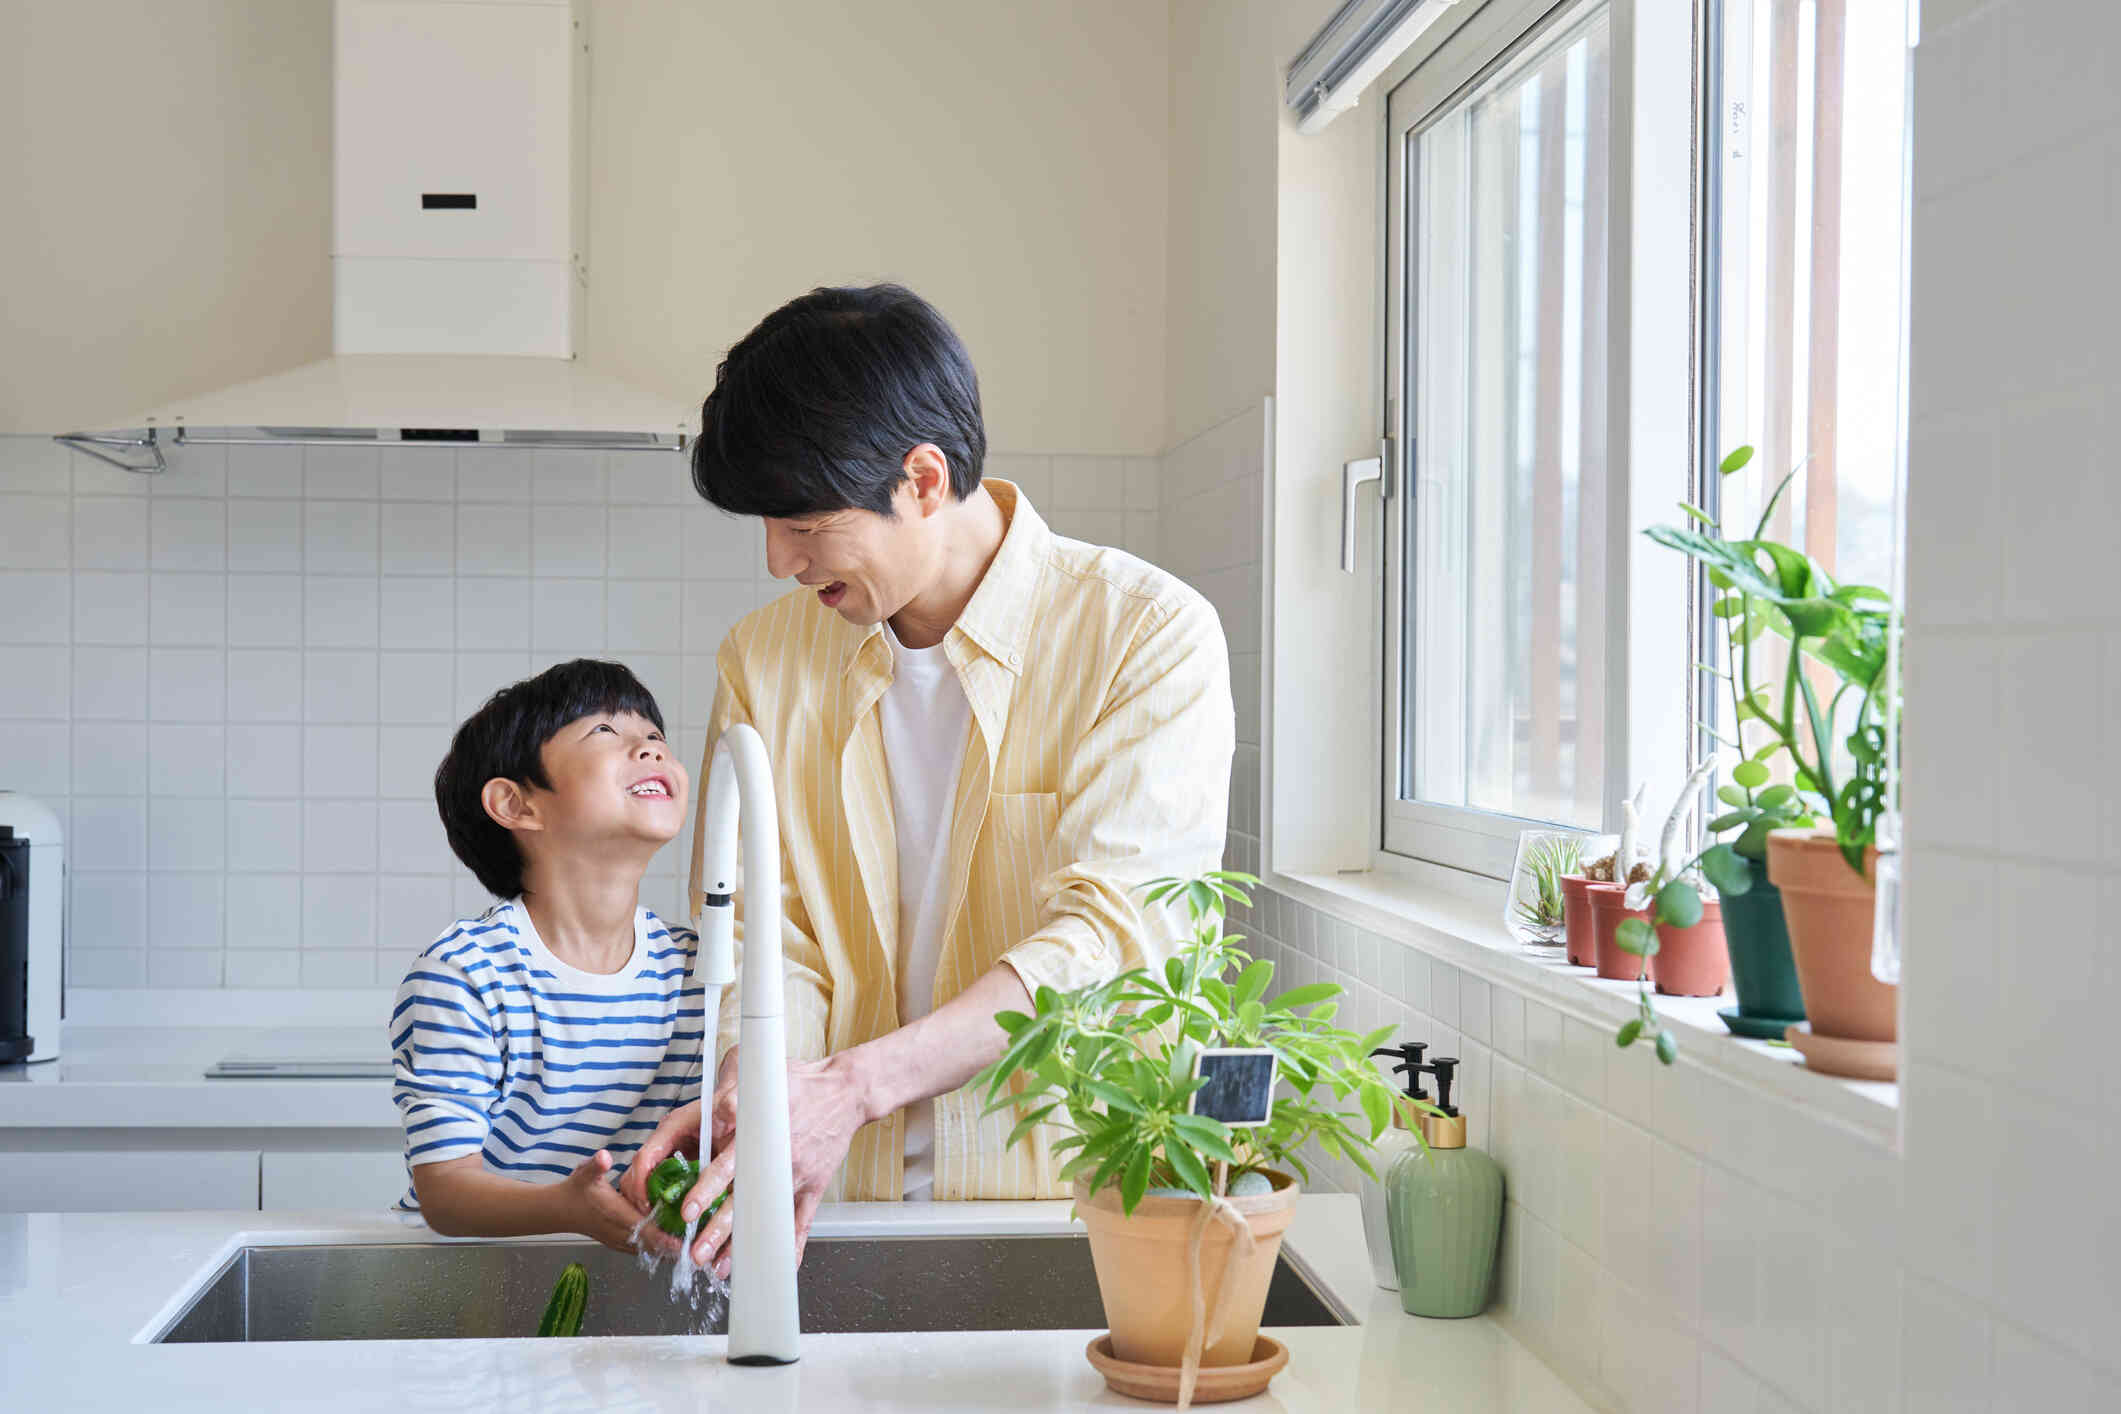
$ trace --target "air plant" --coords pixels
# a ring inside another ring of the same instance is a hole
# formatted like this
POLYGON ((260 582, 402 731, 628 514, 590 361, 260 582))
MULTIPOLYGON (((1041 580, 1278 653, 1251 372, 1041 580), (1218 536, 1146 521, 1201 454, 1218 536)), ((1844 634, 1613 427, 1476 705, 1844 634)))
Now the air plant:
POLYGON ((1530 887, 1529 897, 1521 894, 1513 899, 1514 916, 1527 932, 1536 937, 1550 938, 1565 922, 1561 878, 1578 872, 1582 858, 1582 840, 1569 834, 1540 837, 1529 845, 1522 864, 1521 877, 1530 887))

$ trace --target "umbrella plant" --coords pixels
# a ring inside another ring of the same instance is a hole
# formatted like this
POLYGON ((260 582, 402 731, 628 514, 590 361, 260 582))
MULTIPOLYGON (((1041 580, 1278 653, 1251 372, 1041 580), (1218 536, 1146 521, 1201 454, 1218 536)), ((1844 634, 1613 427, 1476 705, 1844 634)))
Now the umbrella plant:
POLYGON ((1083 1176, 1092 1192, 1116 1185, 1129 1216, 1152 1187, 1179 1188, 1203 1199, 1226 1194, 1239 1178, 1272 1165, 1309 1177, 1300 1151, 1310 1144, 1374 1177, 1366 1156, 1397 1108, 1427 1109, 1401 1094, 1368 1058, 1392 1036, 1389 1025, 1364 1036, 1333 1025, 1341 987, 1321 981, 1269 995, 1275 964, 1250 958, 1222 928, 1226 904, 1249 904, 1244 888, 1259 882, 1248 874, 1219 871, 1191 880, 1162 879, 1146 887, 1146 900, 1180 904, 1191 919, 1192 935, 1160 969, 1137 968, 1066 994, 1041 985, 1031 1014, 1005 1010, 996 1019, 1010 1037, 1002 1055, 973 1082, 984 1087, 990 1112, 1014 1107, 1019 1117, 1010 1145, 1046 1121, 1068 1132, 1052 1148, 1068 1155, 1059 1175, 1064 1181, 1083 1176), (1206 1082, 1194 1072, 1202 1050, 1234 1047, 1272 1050, 1284 1085, 1264 1126, 1239 1128, 1191 1111, 1191 1096, 1206 1082))

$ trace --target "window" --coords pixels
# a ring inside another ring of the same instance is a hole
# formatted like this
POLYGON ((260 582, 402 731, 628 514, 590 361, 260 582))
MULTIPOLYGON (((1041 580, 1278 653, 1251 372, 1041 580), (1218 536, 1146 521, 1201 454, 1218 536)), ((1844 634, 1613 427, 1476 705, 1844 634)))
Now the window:
POLYGON ((1748 533, 1787 474, 1799 471, 1768 514, 1766 533, 1801 547, 1841 582, 1897 590, 1906 300, 1907 0, 1701 0, 1693 33, 1632 27, 1632 54, 1614 50, 1613 0, 1489 5, 1397 78, 1387 109, 1385 394, 1397 485, 1387 504, 1381 840, 1384 851, 1500 878, 1527 821, 1609 830, 1639 781, 1660 813, 1702 742, 1693 721, 1732 721, 1713 674, 1722 635, 1707 633, 1705 585, 1638 534, 1689 500, 1718 514, 1734 536, 1748 533), (1752 464, 1727 480, 1714 472, 1724 450, 1754 444, 1752 464), (1633 94, 1629 122, 1615 124, 1614 93, 1633 94), (1654 139, 1686 124, 1692 151, 1654 139))
MULTIPOLYGON (((1745 442, 1757 446, 1753 463, 1712 490, 1725 525, 1749 532, 1783 478, 1796 473, 1766 521, 1767 536, 1801 548, 1840 582, 1896 589, 1905 319, 1907 12, 1901 0, 1723 0, 1716 39, 1719 140, 1708 172, 1712 233, 1705 250, 1709 287, 1706 349, 1713 393, 1704 410, 1705 456, 1745 442)), ((1732 722, 1727 687, 1714 705, 1718 724, 1732 722)))
POLYGON ((1406 494, 1394 497, 1389 536, 1388 658, 1400 709, 1388 732, 1386 844, 1489 873, 1507 869, 1507 843, 1527 819, 1596 827, 1603 817, 1607 751, 1606 401, 1609 18, 1603 3, 1565 13, 1470 86, 1423 111, 1420 72, 1394 95, 1392 208, 1407 235, 1395 261, 1387 393, 1403 412, 1398 433, 1406 494))

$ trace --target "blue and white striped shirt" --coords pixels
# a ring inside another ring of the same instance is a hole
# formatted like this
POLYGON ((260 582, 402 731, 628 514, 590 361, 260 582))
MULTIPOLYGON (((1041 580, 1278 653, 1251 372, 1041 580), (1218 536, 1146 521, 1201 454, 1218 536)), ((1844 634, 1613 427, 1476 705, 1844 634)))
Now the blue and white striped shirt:
MULTIPOLYGON (((602 1147, 621 1169, 669 1110, 700 1095, 702 1042, 712 1027, 692 971, 697 937, 642 908, 636 912, 634 953, 627 963, 609 976, 583 972, 562 962, 543 944, 521 902, 508 902, 455 925, 421 953, 400 985, 390 1023, 395 1100, 404 1128, 408 1181, 412 1167, 477 1154, 498 1174, 542 1182, 564 1177, 602 1147)), ((398 1208, 417 1213, 418 1197, 409 1184, 398 1208)))

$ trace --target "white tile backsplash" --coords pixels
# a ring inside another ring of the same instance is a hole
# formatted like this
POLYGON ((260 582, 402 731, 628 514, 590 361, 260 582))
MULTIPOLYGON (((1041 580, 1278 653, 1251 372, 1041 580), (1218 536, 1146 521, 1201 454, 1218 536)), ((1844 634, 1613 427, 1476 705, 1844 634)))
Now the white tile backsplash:
POLYGON ((372 502, 312 500, 304 505, 304 569, 311 574, 351 575, 374 574, 378 567, 378 507, 372 502))
POLYGON ((147 715, 148 652, 145 648, 77 646, 72 653, 71 714, 77 720, 141 720, 147 715))
POLYGON ((148 791, 151 796, 219 797, 224 788, 225 730, 221 725, 154 722, 148 728, 148 791))
MULTIPOLYGON (((598 653, 626 660, 655 693, 690 762, 714 695, 714 651, 735 621, 783 590, 766 576, 759 522, 725 515, 697 500, 683 457, 495 448, 186 448, 156 480, 112 470, 36 437, 0 437, 0 592, 15 610, 0 631, 0 788, 33 789, 72 819, 71 976, 75 986, 391 986, 411 953, 486 898, 448 852, 432 802, 432 776, 456 723, 495 690, 563 656, 598 653)), ((1070 458, 1070 507, 1051 505, 1053 456, 997 453, 990 470, 1023 484, 1037 505, 1138 549, 1153 546, 1162 471, 1153 459, 1070 458)), ((658 859, 654 879, 673 893, 674 851, 658 859)))
POLYGON ((390 501, 381 505, 379 562, 382 574, 452 574, 455 567, 455 506, 428 503, 390 501))
POLYGON ((158 572, 149 576, 149 639, 156 645, 200 646, 224 644, 227 628, 225 576, 216 574, 158 572))
POLYGON ((311 576, 305 579, 303 601, 304 644, 310 647, 368 648, 378 646, 380 587, 375 577, 311 576))
POLYGON ((303 568, 302 503, 294 500, 234 499, 227 502, 228 569, 243 572, 298 572, 303 568))

